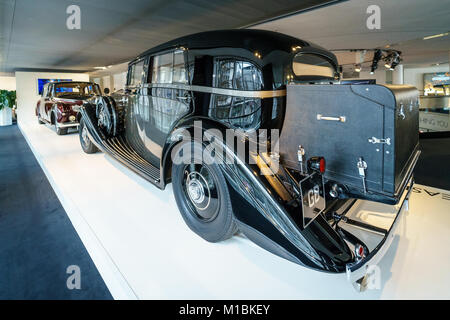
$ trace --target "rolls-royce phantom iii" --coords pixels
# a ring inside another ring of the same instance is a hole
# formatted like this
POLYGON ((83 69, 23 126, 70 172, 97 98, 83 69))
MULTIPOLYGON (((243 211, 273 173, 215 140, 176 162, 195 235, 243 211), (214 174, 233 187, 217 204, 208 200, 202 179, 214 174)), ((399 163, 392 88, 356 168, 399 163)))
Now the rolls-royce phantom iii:
POLYGON ((230 238, 238 231, 268 251, 301 265, 323 271, 337 273, 345 272, 355 285, 362 289, 367 282, 369 265, 376 263, 387 250, 400 215, 406 209, 413 182, 413 170, 418 157, 418 92, 413 86, 343 85, 339 82, 338 62, 332 53, 312 43, 279 33, 259 30, 226 30, 200 33, 179 38, 146 51, 129 63, 126 89, 123 93, 95 97, 82 105, 79 135, 81 147, 87 154, 101 150, 161 189, 171 182, 178 207, 184 220, 191 230, 207 241, 216 242, 230 238), (384 219, 376 219, 376 209, 384 219))
POLYGON ((38 101, 35 112, 38 119, 38 123, 41 124, 47 123, 54 126, 57 135, 65 135, 70 127, 78 127, 80 115, 79 109, 83 102, 83 101, 101 93, 99 86, 97 84, 90 82, 83 82, 61 81, 59 82, 49 82, 44 85, 42 95, 38 101))

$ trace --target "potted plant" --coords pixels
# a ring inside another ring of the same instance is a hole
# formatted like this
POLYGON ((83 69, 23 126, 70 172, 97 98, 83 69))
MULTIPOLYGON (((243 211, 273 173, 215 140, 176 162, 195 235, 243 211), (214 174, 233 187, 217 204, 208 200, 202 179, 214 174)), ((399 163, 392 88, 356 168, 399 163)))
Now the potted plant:
POLYGON ((0 126, 12 125, 12 110, 16 103, 16 91, 0 90, 0 126))

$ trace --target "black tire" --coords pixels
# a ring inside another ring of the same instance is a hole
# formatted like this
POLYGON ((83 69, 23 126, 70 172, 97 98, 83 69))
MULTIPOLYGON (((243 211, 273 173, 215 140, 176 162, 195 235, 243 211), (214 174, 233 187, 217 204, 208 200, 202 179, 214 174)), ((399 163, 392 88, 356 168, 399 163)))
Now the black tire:
POLYGON ((83 118, 80 119, 79 130, 79 137, 81 146, 84 152, 88 154, 96 153, 96 152, 100 150, 95 146, 87 135, 87 129, 83 118))
POLYGON ((174 159, 172 167, 172 179, 174 195, 179 209, 184 220, 190 229, 204 239, 210 242, 217 242, 225 240, 233 236, 237 230, 235 219, 232 210, 232 206, 226 181, 220 169, 216 163, 207 164, 201 158, 204 147, 199 143, 195 142, 191 142, 192 153, 190 163, 188 164, 178 161, 183 155, 185 143, 177 146, 173 154, 178 159, 174 159), (203 192, 204 199, 200 202, 196 202, 193 200, 199 201, 203 198, 192 197, 189 186, 197 185, 203 192), (197 160, 199 164, 195 164, 194 160, 197 160))

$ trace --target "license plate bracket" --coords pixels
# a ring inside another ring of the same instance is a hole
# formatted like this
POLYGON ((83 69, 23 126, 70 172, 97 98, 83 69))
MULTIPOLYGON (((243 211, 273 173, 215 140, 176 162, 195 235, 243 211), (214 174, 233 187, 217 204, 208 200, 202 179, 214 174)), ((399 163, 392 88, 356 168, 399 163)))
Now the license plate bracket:
POLYGON ((303 228, 305 228, 320 214, 324 211, 326 207, 324 177, 316 172, 314 172, 303 179, 299 183, 301 198, 302 209, 303 223, 303 228))

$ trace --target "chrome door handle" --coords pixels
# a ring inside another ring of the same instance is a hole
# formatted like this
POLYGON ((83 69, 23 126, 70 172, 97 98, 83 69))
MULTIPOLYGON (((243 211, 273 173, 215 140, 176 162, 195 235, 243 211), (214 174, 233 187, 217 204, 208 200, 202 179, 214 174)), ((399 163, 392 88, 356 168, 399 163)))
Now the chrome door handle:
POLYGON ((320 114, 317 114, 317 120, 324 120, 331 121, 346 122, 346 117, 344 116, 334 117, 324 116, 320 114))

